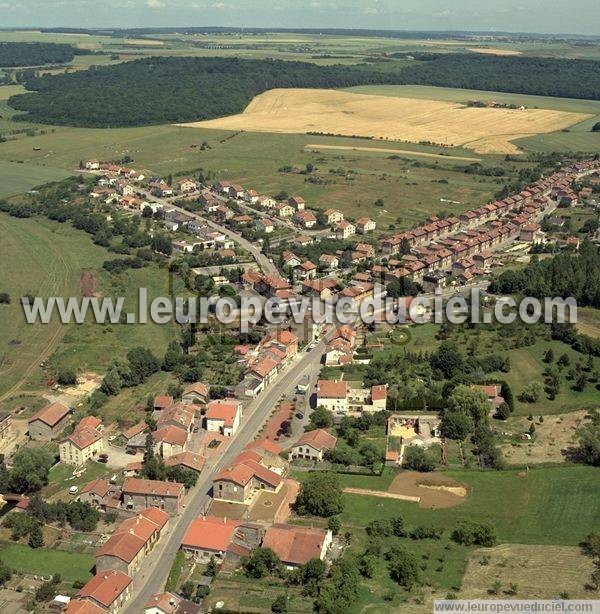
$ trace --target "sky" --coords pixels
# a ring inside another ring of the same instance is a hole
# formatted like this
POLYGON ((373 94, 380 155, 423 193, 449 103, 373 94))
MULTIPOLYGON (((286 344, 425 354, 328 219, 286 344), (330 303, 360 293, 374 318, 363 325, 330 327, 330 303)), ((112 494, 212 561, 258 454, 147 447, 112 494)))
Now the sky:
POLYGON ((0 27, 91 27, 222 26, 318 28, 324 27, 426 30, 465 30, 589 34, 600 35, 600 0, 0 0, 0 27))

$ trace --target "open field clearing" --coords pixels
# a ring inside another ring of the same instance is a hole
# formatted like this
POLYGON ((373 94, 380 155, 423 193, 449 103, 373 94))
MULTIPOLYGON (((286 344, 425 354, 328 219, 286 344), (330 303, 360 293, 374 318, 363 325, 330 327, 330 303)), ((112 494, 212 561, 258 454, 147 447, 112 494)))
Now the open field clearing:
POLYGON ((522 55, 522 52, 516 50, 504 48, 473 47, 472 47, 471 48, 467 48, 467 50, 473 52, 483 54, 503 56, 509 56, 522 55))
POLYGON ((600 337, 600 311, 593 308, 580 308, 578 310, 578 319, 576 327, 581 333, 595 338, 600 337))
POLYGON ((213 120, 183 124, 193 127, 287 133, 301 133, 316 132, 351 136, 357 135, 389 140, 426 141, 451 146, 465 146, 477 152, 490 154, 519 153, 519 149, 510 141, 526 136, 564 129, 593 117, 587 114, 536 109, 519 110, 470 108, 442 101, 384 97, 327 90, 295 89, 274 89, 255 97, 242 114, 213 120))
POLYGON ((17 164, 0 161, 0 198, 24 192, 42 184, 58 180, 65 178, 71 174, 63 169, 51 167, 46 167, 29 164, 17 164))
MULTIPOLYGON (((593 596, 584 588, 594 568, 593 559, 582 554, 580 547, 537 545, 504 544, 492 548, 478 549, 472 553, 463 579, 459 599, 491 599, 488 591, 496 581, 500 582, 503 590, 507 590, 512 582, 518 585, 518 594, 515 599, 557 599, 562 592, 568 593, 570 599, 589 599, 593 596)), ((497 598, 505 598, 502 594, 497 598)))
POLYGON ((577 444, 576 430, 585 422, 586 411, 579 411, 566 414, 561 414, 546 416, 543 422, 535 421, 535 435, 533 440, 520 440, 520 435, 528 432, 531 423, 526 417, 512 418, 504 424, 495 425, 500 431, 513 433, 515 437, 515 442, 501 444, 500 449, 506 461, 513 465, 527 465, 539 463, 559 463, 565 461, 564 451, 570 447, 577 444))
POLYGON ((389 153, 397 155, 404 155, 420 157, 428 157, 443 160, 455 160, 473 162, 481 161, 481 158, 472 157, 437 154, 425 152, 417 152, 413 150, 406 150, 390 148, 370 147, 343 146, 339 145, 320 145, 312 143, 305 146, 306 149, 330 150, 343 151, 354 151, 380 153, 389 153))
POLYGON ((102 262, 115 257, 106 250, 93 244, 88 235, 71 227, 39 218, 18 219, 0 214, 0 288, 11 295, 11 305, 0 305, 0 399, 4 400, 21 390, 46 390, 40 363, 51 356, 58 364, 71 366, 79 371, 103 372, 115 357, 124 355, 129 348, 141 345, 152 347, 157 354, 161 354, 175 334, 173 327, 152 324, 140 325, 97 325, 90 318, 82 325, 61 325, 56 317, 48 324, 27 325, 18 297, 28 294, 44 297, 52 296, 81 297, 80 279, 83 268, 94 274, 97 281, 96 288, 104 296, 126 296, 126 309, 137 309, 136 288, 147 287, 150 296, 166 296, 168 281, 167 274, 152 267, 127 272, 123 275, 110 275, 102 269, 102 262))
MULTIPOLYGON (((400 513, 408 526, 430 525, 452 530, 459 521, 467 518, 491 523, 496 527, 499 543, 578 545, 587 534, 597 528, 600 521, 600 511, 597 504, 597 469, 589 466, 564 465, 530 469, 527 473, 518 470, 500 471, 448 471, 443 474, 468 487, 470 494, 461 505, 427 510, 412 502, 344 493, 346 504, 342 517, 343 523, 362 528, 375 519, 392 518, 400 513)), ((365 477, 358 482, 355 476, 340 475, 342 487, 348 486, 387 490, 387 486, 376 478, 365 477)), ((302 472, 295 472, 294 477, 302 479, 302 472)))

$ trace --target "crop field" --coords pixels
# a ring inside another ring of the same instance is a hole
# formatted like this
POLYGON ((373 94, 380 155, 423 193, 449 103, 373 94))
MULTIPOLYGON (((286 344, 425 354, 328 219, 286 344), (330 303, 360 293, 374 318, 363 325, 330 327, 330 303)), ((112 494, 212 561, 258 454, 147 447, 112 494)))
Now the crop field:
POLYGON ((174 335, 174 331, 169 325, 97 325, 90 321, 82 325, 63 325, 55 318, 48 324, 27 324, 18 297, 28 294, 44 297, 53 296, 80 296, 79 282, 83 268, 97 277, 97 291, 106 296, 126 296, 126 305, 135 306, 134 288, 147 287, 149 296, 166 296, 167 275, 154 268, 141 269, 116 276, 109 275, 101 268, 104 260, 115 257, 102 248, 93 244, 89 236, 68 226, 37 218, 18 219, 2 214, 0 218, 0 291, 10 293, 11 305, 0 305, 0 398, 7 398, 21 390, 37 390, 45 385, 39 363, 50 357, 59 364, 70 366, 83 371, 104 371, 113 358, 124 354, 128 348, 140 345, 151 347, 160 354, 174 335))
POLYGON ((358 94, 339 91, 311 89, 274 89, 255 97, 242 114, 185 125, 222 129, 288 133, 303 133, 314 132, 355 136, 366 136, 379 139, 421 142, 425 141, 450 146, 464 146, 480 153, 503 154, 521 152, 511 141, 522 137, 564 129, 593 117, 587 114, 541 109, 514 110, 466 107, 460 104, 443 101, 358 94))
POLYGON ((70 173, 63 169, 51 167, 38 166, 33 164, 18 164, 7 162, 0 162, 0 198, 2 198, 27 191, 42 184, 66 178, 70 173))

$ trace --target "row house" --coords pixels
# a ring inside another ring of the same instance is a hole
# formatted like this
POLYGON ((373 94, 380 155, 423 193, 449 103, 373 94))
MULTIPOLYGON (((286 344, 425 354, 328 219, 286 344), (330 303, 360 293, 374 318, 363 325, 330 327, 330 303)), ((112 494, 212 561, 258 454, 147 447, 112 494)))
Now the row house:
POLYGON ((311 228, 316 225, 317 219, 313 213, 309 211, 305 210, 299 210, 294 217, 294 220, 296 224, 304 228, 311 228))

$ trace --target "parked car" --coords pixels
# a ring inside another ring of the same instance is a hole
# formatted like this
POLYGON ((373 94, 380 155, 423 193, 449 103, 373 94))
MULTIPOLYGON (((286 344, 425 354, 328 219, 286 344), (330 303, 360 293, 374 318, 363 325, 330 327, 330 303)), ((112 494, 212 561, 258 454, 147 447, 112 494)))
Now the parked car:
POLYGON ((103 463, 107 463, 108 461, 108 457, 99 457, 97 460, 97 462, 103 463))
POLYGON ((76 495, 78 492, 78 487, 76 486, 71 486, 69 489, 69 494, 74 495, 76 495))

